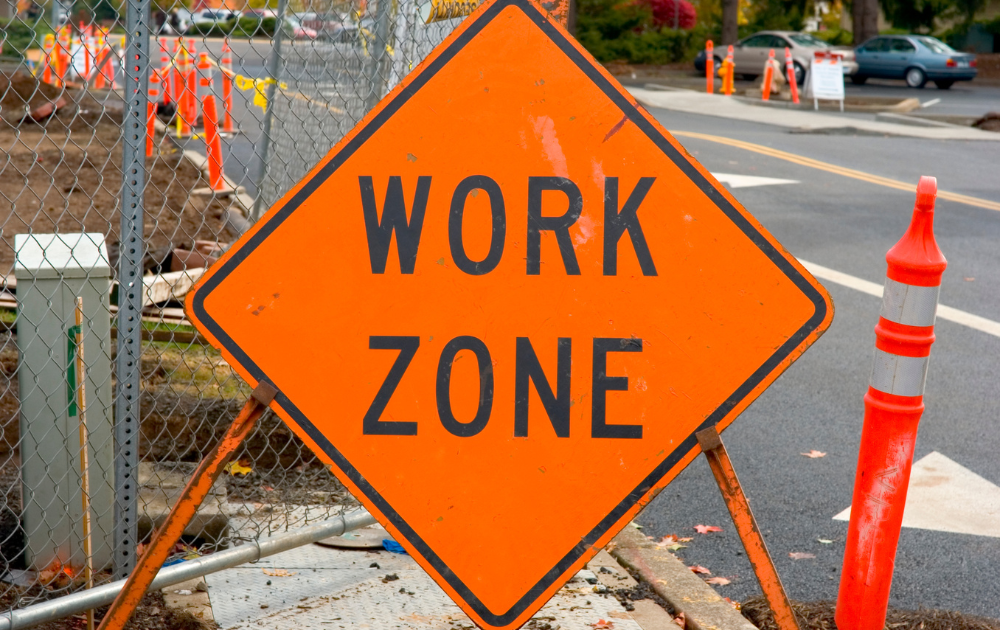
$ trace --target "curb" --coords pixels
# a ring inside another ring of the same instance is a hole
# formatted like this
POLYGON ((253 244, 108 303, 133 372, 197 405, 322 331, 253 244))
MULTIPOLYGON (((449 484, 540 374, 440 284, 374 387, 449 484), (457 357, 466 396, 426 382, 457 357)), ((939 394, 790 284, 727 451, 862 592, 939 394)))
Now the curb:
POLYGON ((668 602, 680 613, 685 614, 687 630, 758 630, 728 602, 667 550, 658 548, 652 543, 635 527, 627 526, 613 541, 610 553, 622 565, 633 571, 661 597, 668 602))

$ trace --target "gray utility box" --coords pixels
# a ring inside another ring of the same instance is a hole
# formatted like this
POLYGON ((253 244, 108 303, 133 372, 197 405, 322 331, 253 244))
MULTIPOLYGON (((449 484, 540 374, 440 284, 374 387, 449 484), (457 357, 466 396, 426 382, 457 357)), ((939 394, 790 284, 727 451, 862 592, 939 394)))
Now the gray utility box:
POLYGON ((114 502, 113 444, 110 307, 111 276, 104 236, 98 233, 78 234, 23 234, 15 236, 18 313, 17 318, 17 344, 20 356, 18 371, 20 403, 20 453, 23 494, 22 524, 26 537, 28 566, 39 571, 59 563, 80 569, 84 564, 79 419, 73 400, 75 369, 69 369, 75 357, 75 299, 83 297, 87 419, 89 434, 89 473, 94 569, 104 569, 111 563, 114 502))

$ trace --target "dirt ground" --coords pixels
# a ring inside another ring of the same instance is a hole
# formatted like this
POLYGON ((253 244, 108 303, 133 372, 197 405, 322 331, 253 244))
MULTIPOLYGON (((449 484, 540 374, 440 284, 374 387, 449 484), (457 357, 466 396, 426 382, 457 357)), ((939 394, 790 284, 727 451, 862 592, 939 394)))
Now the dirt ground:
MULTIPOLYGON (((12 270, 14 258, 13 235, 32 230, 39 233, 92 231, 106 234, 112 265, 117 259, 122 152, 120 137, 122 106, 121 98, 111 93, 101 102, 90 93, 68 89, 62 94, 68 104, 40 124, 28 120, 18 125, 6 120, 0 123, 0 150, 7 158, 0 166, 0 274, 6 275, 12 270)), ((190 246, 195 239, 231 241, 234 235, 224 232, 224 205, 211 197, 190 196, 190 190, 208 185, 200 170, 184 160, 179 150, 169 149, 167 153, 147 158, 147 172, 151 173, 145 196, 145 232, 147 236, 147 268, 151 268, 175 246, 190 246)), ((8 90, 0 104, 5 110, 8 100, 24 101, 18 92, 27 92, 25 74, 15 74, 12 83, 18 90, 8 90)), ((58 97, 58 90, 44 84, 38 84, 32 100, 58 97)), ((12 78, 0 73, 0 91, 12 78)))
MULTIPOLYGON (((957 612, 931 609, 905 610, 890 608, 886 620, 886 630, 1000 630, 1000 621, 986 618, 967 615, 957 612)), ((800 630, 837 630, 834 618, 836 601, 800 602, 792 601, 792 607, 799 621, 800 630)), ((769 607, 762 596, 743 602, 741 612, 745 618, 762 630, 779 630, 769 607)))

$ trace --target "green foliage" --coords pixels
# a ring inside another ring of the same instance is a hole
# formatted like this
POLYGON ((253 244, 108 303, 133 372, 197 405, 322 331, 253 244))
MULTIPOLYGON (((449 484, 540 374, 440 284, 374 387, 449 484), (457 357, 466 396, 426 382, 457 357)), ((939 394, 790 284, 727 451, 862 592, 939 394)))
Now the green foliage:
POLYGON ((81 16, 84 21, 88 23, 92 21, 97 22, 107 22, 114 21, 119 19, 119 11, 117 5, 108 0, 76 0, 72 6, 72 15, 81 16))
POLYGON ((833 46, 851 46, 853 43, 853 33, 849 31, 841 29, 830 29, 823 31, 819 31, 811 34, 833 46))
POLYGON ((210 37, 223 37, 227 36, 239 38, 248 37, 273 37, 276 29, 277 18, 266 18, 260 19, 252 17, 242 17, 237 19, 220 22, 212 22, 196 23, 189 29, 189 33, 210 37))
POLYGON ((3 33, 3 57, 12 57, 21 58, 28 49, 39 48, 44 34, 43 29, 45 29, 42 22, 32 24, 24 21, 19 18, 0 18, 0 27, 3 33))
POLYGON ((907 32, 931 33, 934 28, 934 19, 940 16, 953 7, 954 0, 882 0, 881 5, 886 16, 896 29, 903 29, 907 32))
POLYGON ((618 0, 580 0, 578 6, 576 38, 600 62, 623 61, 630 63, 658 65, 690 59, 694 57, 704 42, 706 34, 703 28, 697 27, 693 30, 657 29, 653 27, 651 10, 641 4, 618 0))
POLYGON ((739 37, 743 38, 762 30, 783 30, 800 31, 803 26, 804 3, 799 0, 767 0, 754 6, 755 10, 750 14, 748 24, 739 27, 739 37))

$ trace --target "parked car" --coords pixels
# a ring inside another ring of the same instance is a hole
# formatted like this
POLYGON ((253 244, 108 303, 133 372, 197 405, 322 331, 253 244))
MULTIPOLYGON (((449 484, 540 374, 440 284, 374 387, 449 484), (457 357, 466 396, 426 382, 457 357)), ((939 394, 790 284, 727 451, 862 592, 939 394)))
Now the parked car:
POLYGON ((903 79, 909 87, 923 88, 928 80, 933 80, 939 89, 948 89, 957 81, 973 80, 977 73, 975 55, 958 52, 936 38, 922 35, 906 35, 902 36, 878 36, 868 40, 856 49, 856 58, 859 68, 852 78, 853 83, 862 84, 869 78, 903 79))
POLYGON ((225 22, 239 17, 239 12, 226 9, 204 9, 191 15, 191 21, 196 24, 209 23, 216 23, 225 22))
POLYGON ((286 17, 284 21, 284 26, 287 32, 295 39, 315 40, 318 36, 317 30, 302 25, 298 18, 294 17, 286 17))
MULTIPOLYGON (((802 85, 815 52, 835 50, 843 54, 843 71, 845 75, 854 75, 858 66, 854 59, 854 50, 835 48, 810 34, 791 31, 761 31, 741 40, 734 45, 734 72, 752 80, 760 75, 772 49, 782 66, 784 75, 784 48, 789 48, 792 54, 797 84, 802 85)), ((726 47, 720 46, 714 49, 714 63, 717 72, 727 52, 726 47)), ((706 53, 701 51, 695 61, 695 68, 700 72, 704 72, 706 53)))

